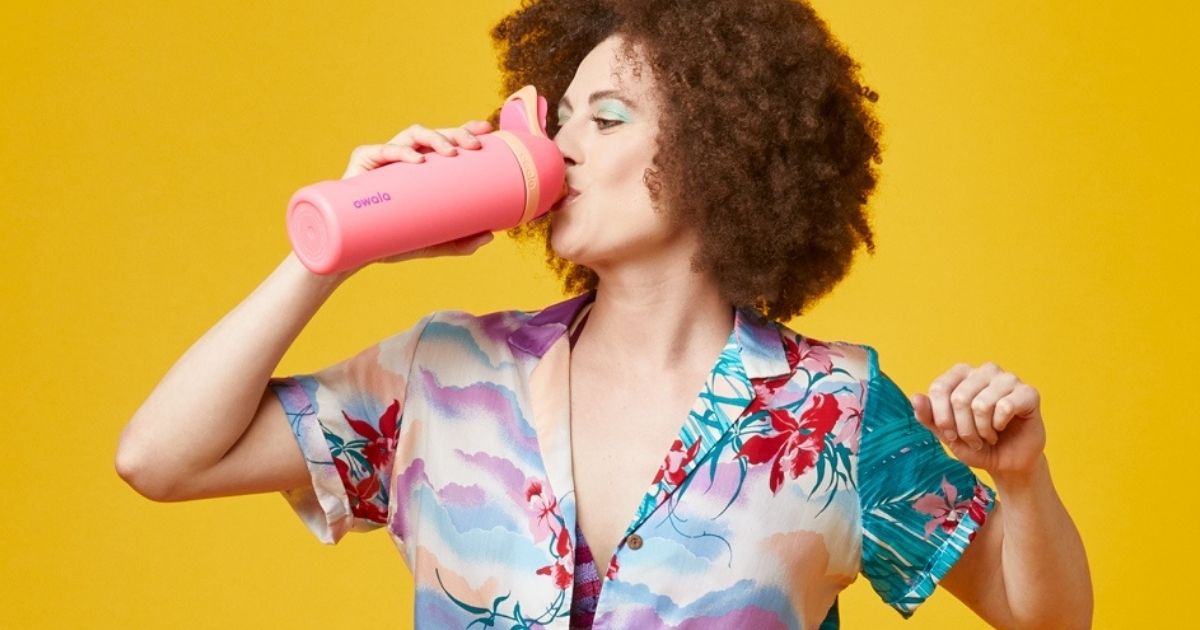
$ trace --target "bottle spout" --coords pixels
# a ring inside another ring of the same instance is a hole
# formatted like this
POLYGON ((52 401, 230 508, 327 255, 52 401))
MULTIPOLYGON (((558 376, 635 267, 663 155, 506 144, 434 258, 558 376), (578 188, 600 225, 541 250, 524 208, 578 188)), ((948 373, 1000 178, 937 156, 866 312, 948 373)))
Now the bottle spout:
POLYGON ((521 131, 540 137, 548 137, 546 130, 546 120, 548 107, 545 97, 538 95, 534 85, 526 85, 508 97, 501 109, 499 120, 500 130, 521 131))

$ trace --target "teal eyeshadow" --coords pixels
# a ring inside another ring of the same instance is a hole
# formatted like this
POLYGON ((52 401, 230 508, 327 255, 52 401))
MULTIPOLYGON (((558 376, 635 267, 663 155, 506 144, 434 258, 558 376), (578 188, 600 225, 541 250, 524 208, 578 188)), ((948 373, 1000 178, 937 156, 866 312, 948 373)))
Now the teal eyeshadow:
MULTIPOLYGON (((618 104, 614 104, 612 105, 604 105, 599 111, 599 113, 606 113, 615 116, 624 122, 632 122, 632 115, 623 107, 618 104)), ((558 112, 558 120, 562 121, 564 118, 565 109, 558 112)))
POLYGON ((621 120, 628 122, 635 118, 629 112, 629 110, 623 107, 618 103, 612 103, 600 108, 600 112, 604 112, 616 116, 621 120))

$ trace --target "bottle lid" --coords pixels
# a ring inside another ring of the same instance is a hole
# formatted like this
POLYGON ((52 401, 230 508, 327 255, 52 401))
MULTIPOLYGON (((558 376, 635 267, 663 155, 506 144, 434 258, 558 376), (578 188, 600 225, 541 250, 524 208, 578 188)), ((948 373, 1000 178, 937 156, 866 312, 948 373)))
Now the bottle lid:
POLYGON ((526 186, 526 200, 524 212, 519 223, 524 223, 545 214, 555 202, 562 198, 568 191, 565 175, 565 158, 546 132, 547 100, 538 94, 534 85, 526 85, 508 97, 501 109, 499 120, 500 130, 493 133, 510 145, 522 169, 526 186))

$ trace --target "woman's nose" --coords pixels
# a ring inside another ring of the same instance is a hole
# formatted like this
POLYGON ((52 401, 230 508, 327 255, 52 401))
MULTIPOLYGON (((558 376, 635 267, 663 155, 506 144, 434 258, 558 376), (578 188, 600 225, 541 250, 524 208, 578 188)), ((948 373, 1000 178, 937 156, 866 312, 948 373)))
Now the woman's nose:
POLYGON ((574 133, 570 118, 567 122, 560 125, 554 131, 551 138, 568 163, 573 164, 577 162, 579 157, 579 150, 573 135, 574 133))
POLYGON ((573 164, 577 163, 575 150, 572 144, 565 141, 563 134, 557 134, 552 138, 567 164, 573 164))

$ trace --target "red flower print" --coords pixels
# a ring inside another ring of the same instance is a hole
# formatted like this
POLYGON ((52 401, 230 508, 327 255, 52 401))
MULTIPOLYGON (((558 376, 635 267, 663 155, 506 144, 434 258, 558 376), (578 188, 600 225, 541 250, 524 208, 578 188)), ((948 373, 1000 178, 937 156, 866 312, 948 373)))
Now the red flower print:
POLYGON ((536 517, 534 524, 536 539, 541 540, 548 533, 554 538, 551 542, 556 560, 553 564, 542 567, 536 571, 538 575, 552 575, 556 585, 565 590, 572 582, 572 563, 570 539, 562 525, 562 518, 557 509, 557 499, 552 496, 547 498, 543 496, 543 487, 540 480, 534 479, 528 482, 525 492, 525 496, 536 517))
POLYGON ((968 514, 980 525, 968 535, 968 542, 972 541, 985 521, 987 516, 985 506, 987 502, 987 496, 983 486, 977 483, 975 487, 972 503, 968 508, 968 514))
POLYGON ((765 408, 767 403, 777 390, 791 381, 797 368, 802 366, 814 376, 831 372, 833 368, 832 356, 842 356, 822 342, 801 336, 798 341, 789 335, 784 335, 782 339, 785 349, 786 358, 790 369, 788 373, 769 378, 751 379, 755 396, 743 414, 749 415, 765 408))
POLYGON ((379 523, 386 523, 386 513, 378 503, 373 501, 382 488, 378 475, 373 471, 369 471, 362 479, 357 482, 352 481, 350 469, 346 461, 335 456, 334 463, 348 495, 351 513, 355 516, 379 523))
POLYGON ((785 349, 785 353, 788 364, 793 372, 799 365, 801 353, 798 342, 790 336, 792 335, 784 334, 783 339, 785 349))
POLYGON ((570 551, 570 538, 566 534, 565 530, 560 528, 556 534, 556 554, 561 558, 567 557, 570 551))
POLYGON ((973 498, 973 502, 968 511, 969 515, 981 524, 985 521, 987 515, 985 507, 988 500, 987 494, 983 485, 977 483, 974 490, 973 498))
POLYGON ((537 529, 543 530, 542 534, 536 537, 540 540, 547 532, 554 534, 555 517, 557 508, 557 501, 555 497, 545 498, 542 493, 543 488, 540 480, 534 479, 529 482, 525 491, 525 497, 536 518, 535 525, 537 529))
POLYGON ((610 564, 607 570, 606 575, 606 579, 611 580, 616 578, 620 567, 619 566, 618 556, 614 554, 611 558, 610 564))
POLYGON ((386 523, 386 501, 378 496, 384 491, 380 470, 387 465, 396 447, 400 404, 395 399, 378 419, 379 431, 369 422, 353 417, 343 410, 343 415, 352 429, 360 436, 366 439, 366 444, 362 447, 362 455, 367 461, 361 479, 355 480, 347 458, 334 456, 334 464, 348 494, 351 512, 355 516, 380 523, 386 523))
POLYGON ((564 565, 561 558, 553 564, 542 567, 536 570, 536 573, 540 575, 552 575, 555 585, 561 590, 565 590, 573 583, 573 576, 571 570, 564 565))
POLYGON ((816 340, 802 337, 799 343, 792 341, 785 336, 784 340, 789 364, 794 369, 801 365, 808 371, 815 374, 826 374, 832 371, 833 367, 832 356, 842 356, 826 344, 816 340))
POLYGON ((753 399, 750 404, 743 413, 743 415, 749 415, 766 408, 767 403, 779 388, 787 384, 792 379, 792 374, 791 373, 772 378, 758 379, 751 379, 752 386, 755 394, 753 399))
POLYGON ((357 434, 368 439, 368 443, 364 448, 364 455, 373 466, 378 468, 384 466, 395 449, 397 434, 397 420, 400 409, 400 404, 398 400, 394 400, 379 418, 379 432, 370 423, 353 417, 344 411, 342 412, 347 421, 357 434))
MULTIPOLYGON (((986 517, 985 507, 986 495, 981 484, 976 484, 973 497, 964 499, 956 503, 958 489, 943 477, 941 484, 941 493, 928 493, 913 501, 913 509, 932 516, 925 524, 925 539, 939 526, 947 533, 952 533, 963 517, 968 515, 974 520, 982 525, 986 517)), ((969 541, 974 539, 974 530, 968 538, 969 541)))
POLYGON ((842 409, 847 412, 846 417, 840 429, 833 440, 833 444, 846 444, 851 453, 858 454, 861 434, 862 411, 861 406, 856 398, 842 397, 841 402, 842 409))
POLYGON ((755 435, 745 441, 737 455, 746 457, 749 464, 759 464, 772 461, 769 484, 773 494, 777 492, 784 479, 785 468, 792 478, 797 478, 814 465, 817 457, 824 449, 824 440, 843 413, 834 395, 819 393, 813 396, 814 403, 804 410, 799 421, 784 409, 769 409, 773 432, 766 435, 755 435))
POLYGON ((533 496, 541 496, 542 488, 540 481, 534 479, 529 482, 525 492, 525 497, 527 501, 530 501, 533 496))
POLYGON ((564 590, 572 583, 572 567, 568 565, 573 561, 570 555, 570 540, 563 529, 559 528, 552 533, 555 537, 554 543, 556 559, 553 564, 539 568, 536 573, 542 575, 551 575, 557 587, 564 590))
POLYGON ((684 467, 693 460, 702 442, 698 438, 685 453, 682 448, 682 441, 676 438, 658 471, 652 483, 657 484, 665 477, 670 485, 679 485, 685 477, 684 467))

